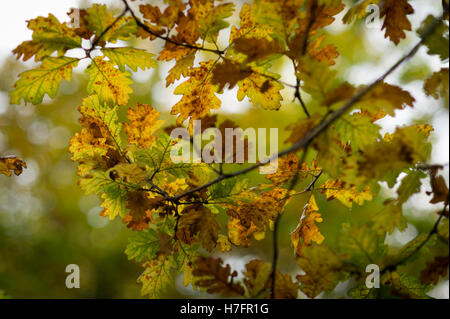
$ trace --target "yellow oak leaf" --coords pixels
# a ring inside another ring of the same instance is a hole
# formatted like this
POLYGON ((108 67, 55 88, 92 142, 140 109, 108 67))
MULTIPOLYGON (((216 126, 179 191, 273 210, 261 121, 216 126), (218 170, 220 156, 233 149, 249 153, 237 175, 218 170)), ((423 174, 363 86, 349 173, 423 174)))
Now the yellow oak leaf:
POLYGON ((302 255, 303 248, 306 246, 311 246, 313 242, 319 245, 323 243, 324 237, 315 223, 321 223, 323 220, 320 213, 318 211, 319 209, 316 203, 315 199, 312 194, 308 202, 305 206, 303 210, 302 216, 299 223, 296 228, 291 234, 291 241, 294 247, 295 251, 298 256, 302 255))
POLYGON ((106 170, 126 160, 121 152, 122 143, 120 137, 122 126, 118 121, 117 108, 112 108, 100 102, 98 96, 94 95, 83 99, 83 103, 78 109, 82 115, 79 121, 83 127, 80 133, 76 133, 72 138, 70 142, 69 151, 72 155, 72 160, 79 162, 78 173, 81 177, 85 175, 92 169, 99 169, 106 170))
POLYGON ((251 38, 247 37, 235 39, 233 48, 247 56, 247 62, 251 62, 264 59, 274 54, 281 53, 283 49, 279 42, 275 40, 271 41, 264 38, 251 38))
POLYGON ((294 177, 299 168, 299 161, 298 156, 294 153, 290 153, 286 156, 282 157, 278 159, 278 168, 275 173, 266 175, 266 178, 270 180, 274 185, 280 185, 285 183, 294 177))
POLYGON ((221 29, 226 29, 229 25, 229 23, 223 20, 233 15, 234 5, 233 3, 223 3, 218 5, 211 8, 207 8, 210 10, 202 17, 198 17, 198 31, 201 38, 213 43, 216 43, 218 35, 221 29))
POLYGON ((127 214, 126 207, 126 200, 127 190, 120 184, 116 182, 109 176, 108 172, 100 169, 93 170, 89 169, 86 174, 84 174, 82 179, 80 179, 79 184, 81 188, 86 194, 86 195, 95 194, 101 197, 103 201, 101 205, 104 209, 99 214, 104 217, 108 216, 112 220, 117 216, 123 217, 127 214))
POLYGON ((303 137, 317 125, 318 125, 323 116, 319 115, 321 114, 315 113, 310 117, 305 119, 301 119, 291 124, 286 127, 287 130, 292 131, 290 135, 285 141, 285 143, 289 143, 294 144, 301 140, 303 137))
POLYGON ((409 92, 400 88, 400 87, 383 82, 377 85, 369 92, 362 98, 360 102, 356 103, 355 107, 359 107, 371 113, 376 113, 380 110, 389 115, 394 116, 396 109, 402 109, 406 106, 413 107, 415 100, 409 92))
POLYGON ((303 251, 303 255, 297 258, 297 263, 305 273, 304 275, 299 275, 295 278, 301 283, 300 290, 306 294, 309 298, 314 298, 323 291, 330 291, 334 289, 342 276, 341 269, 343 265, 338 256, 328 247, 324 245, 312 246, 306 247, 303 251))
POLYGON ((392 134, 389 135, 379 142, 371 144, 364 148, 362 153, 358 161, 358 175, 365 177, 369 180, 386 180, 391 187, 395 186, 396 179, 399 173, 405 169, 419 162, 426 162, 431 151, 431 144, 427 141, 429 133, 427 129, 421 128, 415 125, 399 128, 392 134))
POLYGON ((231 243, 238 246, 242 246, 246 247, 250 245, 252 236, 255 236, 260 239, 261 233, 256 226, 251 220, 249 225, 243 225, 240 219, 231 217, 228 222, 227 226, 228 230, 228 237, 231 243))
POLYGON ((11 104, 19 104, 22 99, 26 102, 30 102, 33 104, 37 104, 41 103, 46 93, 51 98, 55 97, 57 93, 59 85, 62 80, 71 81, 72 69, 78 65, 79 59, 75 58, 61 57, 46 57, 38 68, 26 71, 20 74, 20 78, 13 86, 14 90, 10 92, 11 100, 10 99, 11 104))
POLYGON ((79 36, 85 39, 90 39, 94 34, 94 30, 89 29, 87 18, 88 14, 86 10, 87 9, 71 8, 69 12, 67 14, 71 19, 71 27, 74 28, 74 32, 79 36))
POLYGON ((166 291, 170 284, 173 280, 172 272, 176 266, 176 262, 173 257, 161 253, 154 259, 144 263, 143 266, 145 269, 138 279, 138 283, 142 284, 141 293, 143 296, 147 296, 150 298, 160 298, 162 294, 166 291))
POLYGON ((144 168, 135 163, 119 163, 109 170, 109 175, 111 179, 116 180, 120 180, 120 181, 128 184, 139 185, 146 181, 147 175, 144 168))
POLYGON ((329 180, 320 187, 328 200, 332 200, 336 198, 343 204, 348 207, 352 207, 352 203, 355 203, 359 205, 363 205, 365 201, 372 201, 373 197, 369 186, 365 187, 363 191, 357 191, 356 186, 348 186, 344 181, 337 179, 333 180, 329 180))
POLYGON ((122 72, 114 67, 114 64, 109 61, 104 60, 102 57, 95 57, 92 61, 91 65, 86 70, 89 74, 89 81, 87 85, 87 90, 89 94, 97 94, 102 102, 123 105, 127 104, 129 96, 132 92, 130 85, 132 81, 129 77, 129 72, 122 72))
POLYGON ((411 31, 411 24, 407 16, 414 13, 414 10, 410 3, 406 0, 383 0, 380 15, 381 18, 385 18, 383 23, 382 30, 386 30, 385 37, 389 37, 391 41, 397 45, 400 41, 400 39, 404 39, 406 36, 404 31, 411 31))
MULTIPOLYGON (((299 286, 299 284, 293 281, 290 274, 283 274, 277 269, 275 273, 275 286, 273 290, 273 294, 275 299, 297 299, 299 286)), ((273 282, 269 281, 269 285, 273 282)))
POLYGON ((195 243, 197 234, 202 245, 207 251, 211 251, 215 248, 218 238, 218 231, 220 228, 220 224, 216 221, 215 217, 208 208, 202 205, 191 205, 184 209, 178 223, 177 231, 176 235, 179 241, 189 244, 195 243))
POLYGON ((444 98, 448 101, 449 97, 449 68, 443 68, 439 71, 434 73, 425 81, 424 85, 424 89, 427 95, 432 97, 438 100, 439 97, 444 98))
POLYGON ((322 47, 320 46, 325 38, 325 35, 322 35, 315 40, 311 42, 307 49, 308 54, 315 60, 319 62, 326 63, 331 66, 335 64, 335 60, 339 55, 339 53, 336 46, 329 44, 322 47))
POLYGON ((280 91, 285 87, 280 83, 270 78, 277 76, 261 67, 253 67, 253 73, 244 79, 238 82, 239 89, 237 95, 238 100, 242 101, 246 95, 256 107, 259 105, 268 110, 278 110, 281 106, 282 97, 280 91))
POLYGON ((127 136, 128 143, 133 144, 141 148, 150 148, 154 144, 157 139, 153 134, 163 125, 164 121, 158 120, 160 113, 147 104, 142 104, 138 103, 135 108, 129 108, 127 111, 127 117, 130 123, 124 123, 124 130, 127 136))
POLYGON ((368 14, 367 9, 370 4, 377 4, 382 0, 364 0, 357 3, 350 8, 347 12, 343 18, 343 22, 346 24, 349 24, 353 22, 353 20, 357 19, 361 19, 365 17, 368 14))
MULTIPOLYGON (((294 36, 289 39, 288 44, 289 50, 287 53, 289 57, 299 60, 307 53, 313 53, 318 61, 323 60, 327 54, 331 58, 338 53, 335 48, 331 46, 327 46, 326 49, 319 54, 319 52, 314 52, 321 44, 323 40, 323 36, 321 36, 315 40, 310 40, 317 34, 319 30, 333 23, 335 19, 334 16, 343 10, 344 4, 339 1, 336 3, 332 3, 329 5, 319 3, 315 1, 308 1, 306 4, 306 11, 304 15, 300 16, 296 23, 297 27, 294 32, 294 36)), ((330 60, 327 64, 334 63, 330 60)))

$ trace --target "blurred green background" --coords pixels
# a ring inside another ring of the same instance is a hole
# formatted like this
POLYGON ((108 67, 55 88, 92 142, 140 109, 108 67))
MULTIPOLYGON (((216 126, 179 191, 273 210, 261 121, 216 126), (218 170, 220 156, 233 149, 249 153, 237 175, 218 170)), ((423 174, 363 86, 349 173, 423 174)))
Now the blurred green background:
MULTIPOLYGON (((14 298, 140 298, 140 286, 135 282, 142 270, 141 266, 128 260, 124 252, 130 231, 118 219, 112 222, 99 216, 101 202, 94 196, 84 196, 77 185, 76 166, 71 160, 67 150, 70 137, 79 130, 77 106, 86 95, 85 88, 87 77, 80 65, 71 82, 62 84, 59 95, 53 100, 46 98, 42 105, 9 105, 8 92, 20 72, 33 66, 33 61, 22 62, 15 60, 10 51, 22 41, 30 39, 31 33, 26 30, 26 20, 52 12, 62 21, 69 21, 65 13, 72 7, 87 7, 91 1, 46 1, 16 0, 4 4, 0 18, 3 41, 0 45, 0 155, 15 154, 24 159, 29 166, 20 177, 7 177, 0 174, 0 295, 5 294, 14 298), (67 289, 65 285, 65 267, 72 263, 81 266, 81 289, 67 289)), ((342 13, 333 25, 327 29, 329 33, 328 41, 336 44, 341 54, 336 67, 340 76, 355 84, 365 84, 376 78, 419 38, 412 32, 397 48, 384 38, 384 34, 377 29, 368 29, 363 22, 345 26, 341 23, 342 13)), ((395 118, 389 117, 379 122, 385 132, 394 130, 397 125, 428 122, 436 128, 431 138, 435 147, 429 163, 448 164, 448 101, 438 101, 425 97, 420 81, 442 67, 438 58, 428 56, 423 49, 418 55, 389 78, 388 82, 402 85, 411 91, 417 101, 414 109, 398 112, 395 118)), ((273 112, 254 107, 246 100, 238 103, 235 89, 221 96, 223 106, 219 111, 221 119, 231 118, 242 127, 278 127, 280 148, 287 136, 285 127, 303 115, 298 105, 291 103, 294 93, 288 88, 283 91, 284 103, 280 111, 273 112)), ((166 63, 155 69, 134 74, 134 95, 130 103, 149 103, 160 111, 168 126, 175 121, 167 111, 180 97, 172 95, 176 84, 166 89, 164 79, 172 64, 166 63)), ((395 193, 384 186, 381 195, 371 203, 361 207, 354 207, 350 212, 338 202, 327 202, 323 195, 315 195, 325 221, 319 227, 326 235, 326 243, 332 245, 336 240, 342 221, 366 218, 380 210, 384 199, 395 193)), ((393 250, 415 237, 418 232, 430 230, 439 206, 427 204, 429 197, 424 193, 429 187, 426 182, 421 193, 413 197, 404 207, 410 224, 404 233, 396 232, 387 239, 393 250)), ((282 271, 298 273, 291 247, 289 234, 295 227, 306 199, 299 196, 290 203, 280 225, 280 266, 282 271)), ((248 249, 237 249, 225 259, 236 269, 242 269, 246 262, 256 256, 271 260, 271 235, 248 249)), ((425 1, 411 1, 417 12, 411 16, 414 30, 429 13, 439 14, 441 0, 425 1)), ((281 73, 286 82, 295 83, 290 63, 282 59, 275 63, 274 70, 281 73)), ((206 296, 183 287, 178 279, 176 287, 166 297, 206 296)), ((448 299, 448 276, 429 295, 448 299)), ((136 40, 130 44, 157 53, 161 46, 160 42, 149 43, 136 40)), ((336 291, 321 297, 343 297, 350 282, 339 284, 336 291)), ((120 11, 120 1, 94 1, 109 4, 120 11)), ((252 183, 262 181, 262 177, 256 173, 249 175, 252 183)), ((230 22, 237 23, 241 1, 237 1, 237 12, 230 22)), ((227 31, 220 38, 222 46, 226 45, 227 31)), ((443 173, 448 184, 448 165, 443 173)))

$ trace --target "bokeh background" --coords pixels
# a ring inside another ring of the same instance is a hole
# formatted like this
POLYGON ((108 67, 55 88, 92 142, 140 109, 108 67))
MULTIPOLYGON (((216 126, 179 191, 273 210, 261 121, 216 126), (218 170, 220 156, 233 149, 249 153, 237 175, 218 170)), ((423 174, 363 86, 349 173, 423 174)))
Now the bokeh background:
MULTIPOLYGON (((121 1, 55 0, 16 0, 3 2, 0 12, 0 155, 16 154, 27 162, 28 167, 20 177, 0 176, 0 295, 16 298, 141 298, 136 280, 142 270, 141 266, 132 261, 128 261, 124 251, 130 231, 118 220, 110 221, 99 216, 101 202, 94 196, 83 196, 77 184, 76 167, 67 151, 70 137, 79 130, 77 107, 84 96, 87 79, 83 63, 78 67, 71 82, 62 84, 57 97, 52 100, 45 98, 43 105, 9 105, 8 92, 20 72, 35 65, 33 61, 22 62, 15 59, 10 52, 21 42, 31 38, 31 31, 26 28, 26 20, 51 13, 61 21, 70 21, 66 13, 72 8, 84 8, 93 3, 106 3, 119 12, 122 8, 121 1), (81 289, 67 289, 65 285, 65 266, 72 263, 81 267, 81 289)), ((344 26, 341 21, 344 11, 328 29, 328 41, 334 43, 342 54, 336 66, 340 76, 355 84, 367 84, 379 76, 419 39, 414 32, 407 32, 407 38, 397 47, 387 40, 379 28, 368 28, 363 22, 344 26)), ((431 123, 435 129, 431 136, 434 148, 429 163, 445 164, 444 176, 448 184, 449 136, 448 101, 430 99, 424 95, 420 81, 443 66, 438 57, 429 56, 423 47, 417 55, 387 79, 389 83, 400 84, 407 88, 416 99, 415 107, 404 110, 379 122, 385 132, 393 132, 396 126, 414 123, 431 123)), ((221 118, 232 118, 243 127, 279 127, 280 149, 286 137, 285 127, 303 114, 298 105, 292 103, 293 93, 288 87, 282 93, 284 98, 283 107, 277 112, 257 109, 246 100, 238 103, 235 90, 227 91, 222 97, 221 118)), ((176 84, 166 88, 164 78, 173 63, 163 63, 158 68, 134 73, 134 95, 131 102, 149 103, 160 111, 169 125, 175 120, 167 113, 180 97, 172 94, 176 84)), ((397 231, 386 239, 393 249, 406 243, 419 233, 430 229, 440 206, 428 204, 429 198, 425 193, 430 185, 425 181, 420 194, 413 196, 404 207, 408 218, 408 228, 402 233, 397 231)), ((350 213, 338 202, 326 202, 322 196, 317 197, 324 219, 320 227, 329 234, 326 240, 332 242, 339 231, 333 226, 344 220, 369 215, 380 208, 384 199, 394 194, 395 190, 383 185, 383 192, 373 203, 360 207, 354 207, 350 213)), ((289 234, 295 227, 306 198, 296 198, 289 206, 280 226, 280 266, 283 271, 298 272, 289 242, 289 234)), ((224 257, 237 270, 243 269, 245 263, 256 256, 271 260, 270 237, 249 249, 233 251, 233 255, 224 257)), ((428 14, 441 14, 441 0, 411 0, 416 11, 410 18, 414 31, 428 14)), ((284 82, 295 83, 291 64, 282 59, 274 65, 274 69, 282 74, 284 82)), ((166 297, 206 297, 182 286, 179 278, 176 286, 166 297)), ((439 298, 449 298, 448 276, 428 295, 439 298)), ((157 53, 163 42, 156 41, 151 43, 135 40, 131 44, 157 53)), ((345 297, 345 290, 352 282, 343 282, 333 292, 319 297, 345 297)), ((218 41, 224 47, 229 33, 225 30, 218 41)), ((230 21, 237 24, 241 2, 233 1, 238 3, 236 14, 230 21)), ((248 177, 256 181, 262 177, 253 174, 248 177)))

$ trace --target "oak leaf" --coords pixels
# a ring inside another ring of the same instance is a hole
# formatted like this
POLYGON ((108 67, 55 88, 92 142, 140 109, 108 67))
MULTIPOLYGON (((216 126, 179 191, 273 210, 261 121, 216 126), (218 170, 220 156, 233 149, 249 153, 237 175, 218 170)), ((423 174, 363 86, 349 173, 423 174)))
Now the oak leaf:
POLYGON ((201 65, 195 68, 191 68, 188 72, 189 79, 181 84, 175 89, 174 94, 183 96, 179 102, 172 107, 171 114, 174 115, 180 114, 177 119, 177 124, 180 125, 185 120, 189 118, 191 125, 195 119, 196 120, 200 119, 209 114, 210 109, 218 109, 221 104, 221 100, 214 94, 217 92, 217 88, 209 82, 210 78, 210 70, 213 65, 213 61, 199 63, 201 65))
POLYGON ((132 48, 128 47, 123 47, 119 48, 104 48, 101 50, 104 55, 108 57, 109 61, 118 66, 120 71, 125 72, 125 66, 127 66, 135 72, 136 72, 138 68, 145 70, 145 68, 157 68, 157 62, 153 59, 154 55, 145 51, 146 50, 132 48))
POLYGON ((281 102, 283 99, 280 92, 285 86, 275 80, 279 76, 266 70, 265 67, 255 67, 252 74, 238 82, 239 89, 237 95, 238 100, 242 101, 246 95, 256 107, 259 105, 268 110, 278 110, 281 106, 281 102))
POLYGON ((83 127, 82 131, 74 135, 70 142, 69 151, 72 155, 72 160, 79 162, 78 173, 81 176, 85 175, 92 169, 99 169, 106 170, 126 160, 121 151, 123 145, 120 136, 122 129, 122 125, 118 122, 117 107, 112 108, 107 105, 100 102, 98 96, 93 95, 84 99, 82 104, 78 109, 82 115, 79 121, 83 127))
POLYGON ((371 201, 373 197, 369 186, 365 187, 361 192, 357 190, 356 186, 351 186, 347 185, 344 181, 338 179, 334 180, 329 180, 321 186, 322 190, 328 200, 332 200, 336 198, 343 204, 351 209, 353 202, 359 205, 363 205, 365 201, 371 201))
POLYGON ((400 231, 406 230, 407 225, 407 221, 403 213, 401 204, 394 200, 386 200, 384 203, 384 207, 380 211, 376 213, 372 219, 374 223, 373 228, 380 234, 386 234, 384 233, 392 234, 396 228, 400 231))
POLYGON ((280 185, 284 184, 295 176, 299 168, 299 161, 298 156, 294 153, 290 153, 286 156, 278 159, 278 168, 275 173, 266 175, 266 178, 270 180, 274 185, 280 185))
POLYGON ((280 53, 283 49, 278 41, 269 41, 264 38, 247 38, 241 38, 235 39, 234 44, 234 49, 246 55, 248 63, 264 59, 274 54, 280 53))
POLYGON ((420 281, 424 284, 428 285, 432 284, 436 285, 441 277, 444 278, 447 276, 449 265, 449 256, 435 256, 434 260, 426 263, 426 268, 421 271, 420 277, 420 281))
POLYGON ((68 50, 81 47, 81 39, 72 28, 69 28, 66 23, 60 23, 54 15, 50 14, 46 17, 39 17, 28 21, 28 28, 33 31, 32 40, 24 42, 12 51, 14 52, 19 60, 23 56, 23 60, 25 61, 35 55, 35 61, 39 61, 46 57, 50 56, 53 52, 57 51, 59 57, 62 55, 68 50))
POLYGON ((431 96, 436 99, 440 98, 438 97, 445 98, 448 102, 449 96, 449 68, 443 68, 439 71, 434 73, 425 81, 424 86, 425 93, 429 96, 431 96))
POLYGON ((300 290, 305 293, 308 297, 313 298, 317 296, 323 291, 330 291, 334 289, 338 282, 342 277, 341 269, 343 265, 338 256, 328 247, 324 245, 314 246, 305 247, 302 256, 297 258, 297 263, 305 273, 304 275, 299 275, 296 277, 300 284, 300 290))
MULTIPOLYGON (((433 55, 438 55, 443 62, 449 58, 449 29, 447 21, 439 21, 434 31, 424 42, 424 43, 428 49, 428 54, 433 55)), ((435 16, 429 15, 423 22, 421 27, 416 32, 422 37, 424 33, 435 21, 435 16)))
POLYGON ((229 26, 229 23, 223 20, 233 15, 234 5, 233 3, 222 3, 209 10, 203 18, 199 20, 198 25, 198 31, 201 38, 213 43, 215 43, 220 30, 225 29, 229 26))
POLYGON ((419 280, 413 277, 393 271, 394 272, 388 272, 382 276, 381 280, 382 284, 391 287, 389 292, 393 295, 406 299, 430 299, 426 294, 432 287, 427 285, 422 284, 419 280))
POLYGON ((153 196, 153 194, 140 191, 129 191, 127 194, 127 201, 126 206, 128 210, 128 213, 121 222, 126 223, 128 228, 132 228, 133 230, 140 231, 149 227, 149 224, 152 220, 152 216, 153 212, 164 207, 164 198, 160 196, 153 196))
POLYGON ((362 267, 366 267, 366 265, 374 263, 380 265, 387 252, 387 245, 385 245, 383 236, 379 236, 371 224, 354 225, 344 224, 338 243, 339 245, 339 250, 344 256, 346 260, 354 265, 362 267))
POLYGON ((209 251, 212 251, 216 245, 218 238, 218 231, 221 225, 217 222, 215 217, 208 208, 202 205, 193 205, 185 208, 178 222, 177 232, 176 234, 178 239, 184 243, 191 244, 196 241, 196 237, 198 234, 198 238, 204 248, 209 251))
POLYGON ((253 259, 245 265, 246 271, 243 273, 245 277, 243 281, 247 291, 249 297, 252 298, 258 297, 258 295, 264 292, 266 284, 267 283, 271 273, 271 264, 267 263, 263 260, 259 259, 253 259))
MULTIPOLYGON (((273 289, 273 295, 275 299, 297 299, 299 286, 299 284, 293 281, 290 274, 283 274, 278 270, 276 270, 275 275, 275 285, 273 289)), ((269 288, 271 285, 272 281, 269 281, 269 288)))
POLYGON ((219 234, 217 241, 217 245, 220 251, 223 252, 227 252, 231 251, 232 248, 231 243, 228 238, 227 236, 219 234))
POLYGON ((427 140, 427 132, 415 125, 407 127, 399 128, 393 133, 383 140, 368 146, 364 148, 362 156, 358 161, 358 167, 359 175, 371 179, 383 180, 387 181, 389 186, 393 187, 400 172, 417 163, 426 161, 431 151, 431 146, 427 140))
POLYGON ((114 43, 118 40, 128 40, 137 30, 137 26, 135 20, 130 16, 124 16, 116 21, 116 18, 113 11, 107 9, 106 5, 102 4, 93 4, 90 8, 86 9, 87 14, 85 18, 87 21, 89 29, 94 31, 96 37, 94 41, 99 41, 99 45, 106 42, 110 42, 114 43))
POLYGON ((149 229, 146 231, 134 232, 129 238, 127 247, 125 251, 127 255, 129 260, 134 259, 138 262, 142 262, 156 258, 160 249, 160 245, 159 241, 158 234, 154 229, 149 229))
POLYGON ((381 30, 386 30, 385 37, 389 37, 391 41, 398 45, 401 39, 406 38, 405 31, 411 31, 411 24, 407 16, 414 13, 413 7, 409 4, 407 0, 384 0, 380 13, 380 17, 385 19, 381 30))
POLYGON ((239 195, 240 199, 235 201, 235 203, 228 205, 227 213, 230 217, 228 224, 228 237, 233 244, 238 245, 249 246, 252 235, 255 239, 260 240, 264 238, 267 224, 274 222, 277 217, 281 212, 282 208, 289 202, 287 198, 288 190, 278 187, 269 191, 263 193, 257 196, 251 192, 243 192, 239 195))
POLYGON ((437 169, 435 168, 431 170, 431 183, 432 191, 426 193, 429 195, 433 194, 433 198, 429 202, 433 204, 443 202, 448 205, 449 199, 449 189, 447 185, 446 184, 444 177, 441 175, 437 176, 437 169))
POLYGON ((30 102, 33 104, 37 104, 41 103, 46 93, 51 98, 55 97, 57 93, 59 85, 62 80, 71 81, 72 69, 76 67, 78 64, 79 59, 66 57, 46 57, 38 68, 26 71, 20 74, 20 79, 13 85, 14 89, 10 94, 11 97, 10 104, 20 104, 21 100, 23 99, 25 103, 30 102))
POLYGON ((172 272, 176 265, 175 261, 172 256, 167 256, 164 254, 160 254, 154 259, 144 263, 143 266, 145 269, 138 279, 138 283, 142 283, 141 293, 143 296, 147 296, 150 298, 159 298, 166 291, 169 286, 173 281, 173 276, 172 272))
POLYGON ((143 15, 143 17, 158 26, 163 26, 168 28, 172 28, 180 16, 186 8, 187 4, 180 0, 169 0, 168 5, 162 13, 158 6, 154 6, 150 4, 140 5, 139 8, 140 11, 143 15))
POLYGON ((173 83, 181 78, 181 76, 186 77, 188 74, 189 69, 193 66, 195 58, 195 52, 191 52, 185 56, 180 59, 177 60, 175 64, 169 71, 169 73, 166 78, 166 87, 173 83))
POLYGON ((376 113, 380 110, 389 115, 394 116, 395 114, 395 110, 399 109, 400 110, 407 106, 413 107, 415 100, 409 92, 400 88, 400 87, 383 82, 377 85, 361 99, 362 100, 354 105, 372 113, 376 113))
POLYGON ((225 86, 229 83, 229 89, 233 89, 240 81, 248 77, 252 73, 251 69, 244 67, 243 64, 227 59, 222 62, 217 63, 213 70, 213 75, 211 81, 219 86, 218 91, 222 91, 225 86))

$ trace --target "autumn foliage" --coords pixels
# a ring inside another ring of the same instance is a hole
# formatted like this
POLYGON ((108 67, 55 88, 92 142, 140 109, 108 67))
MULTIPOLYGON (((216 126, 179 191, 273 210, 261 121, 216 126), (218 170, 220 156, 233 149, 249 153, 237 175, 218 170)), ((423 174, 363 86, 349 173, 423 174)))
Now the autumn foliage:
MULTIPOLYGON (((62 80, 70 81, 73 69, 83 60, 88 61, 86 96, 79 104, 81 130, 71 138, 69 149, 73 161, 78 163, 79 184, 86 194, 96 194, 102 201, 102 217, 121 220, 125 226, 134 230, 125 253, 145 268, 137 280, 142 286, 142 295, 152 298, 162 297, 178 273, 182 274, 185 286, 226 297, 267 298, 299 298, 299 291, 312 298, 350 278, 356 283, 348 295, 355 298, 375 298, 387 295, 421 299, 447 272, 449 255, 435 256, 422 265, 420 274, 411 274, 403 267, 440 240, 448 244, 448 189, 437 165, 429 165, 432 127, 426 123, 399 127, 394 132, 381 135, 378 120, 395 115, 396 110, 415 107, 415 99, 405 88, 385 82, 385 78, 399 65, 409 59, 423 44, 430 54, 448 62, 448 2, 443 1, 443 17, 428 17, 418 32, 423 40, 390 70, 382 70, 380 79, 364 86, 356 86, 344 80, 333 68, 340 54, 336 46, 328 42, 326 29, 343 10, 343 24, 358 23, 365 18, 367 5, 379 4, 384 36, 397 45, 413 30, 408 17, 415 10, 408 0, 360 1, 349 6, 338 0, 257 0, 239 5, 233 1, 195 0, 167 0, 162 7, 151 3, 137 5, 132 1, 122 0, 123 11, 117 13, 98 3, 80 11, 79 25, 60 21, 51 14, 28 21, 28 28, 33 31, 32 39, 19 45, 14 51, 18 59, 34 59, 38 66, 22 73, 10 94, 12 104, 28 103, 40 104, 46 95, 54 99, 62 80), (149 69, 166 62, 174 63, 164 80, 167 87, 182 80, 172 93, 181 97, 171 110, 178 126, 185 126, 192 132, 193 120, 201 120, 204 127, 236 127, 232 121, 219 123, 212 111, 222 107, 222 93, 237 87, 237 101, 246 98, 255 106, 273 112, 280 109, 283 89, 289 88, 302 113, 301 117, 286 122, 288 149, 280 151, 278 170, 256 183, 245 174, 266 164, 262 162, 250 166, 197 163, 172 163, 169 154, 175 142, 169 138, 170 127, 160 117, 158 105, 132 104, 132 72, 149 69), (402 205, 419 190, 424 179, 431 179, 432 204, 438 204, 435 227, 398 249, 390 249, 383 240, 396 229, 402 231, 407 227, 402 205), (380 182, 386 182, 389 187, 399 184, 394 197, 386 200, 381 211, 370 219, 334 225, 342 231, 336 245, 331 245, 321 227, 324 220, 317 198, 338 202, 349 210, 373 200, 380 193, 380 182), (252 259, 240 275, 218 256, 249 247, 268 236, 290 236, 292 252, 302 273, 295 277, 278 268, 276 239, 273 260, 252 259), (295 196, 306 196, 304 207, 296 208, 299 220, 290 233, 277 233, 277 227, 286 207, 295 196), (379 264, 383 289, 370 289, 365 286, 367 264, 379 264), (272 67, 281 57, 289 60, 297 83, 286 83, 272 67), (134 38, 164 42, 160 52, 151 52, 122 44, 134 38), (219 32, 230 31, 226 47, 218 46, 219 32), (239 23, 231 26, 228 20, 240 6, 239 23), (67 52, 79 48, 84 56, 75 58, 67 52)), ((424 93, 436 99, 448 99, 448 67, 423 80, 424 93)), ((14 157, 0 158, 0 173, 19 175, 26 163, 14 157)))

